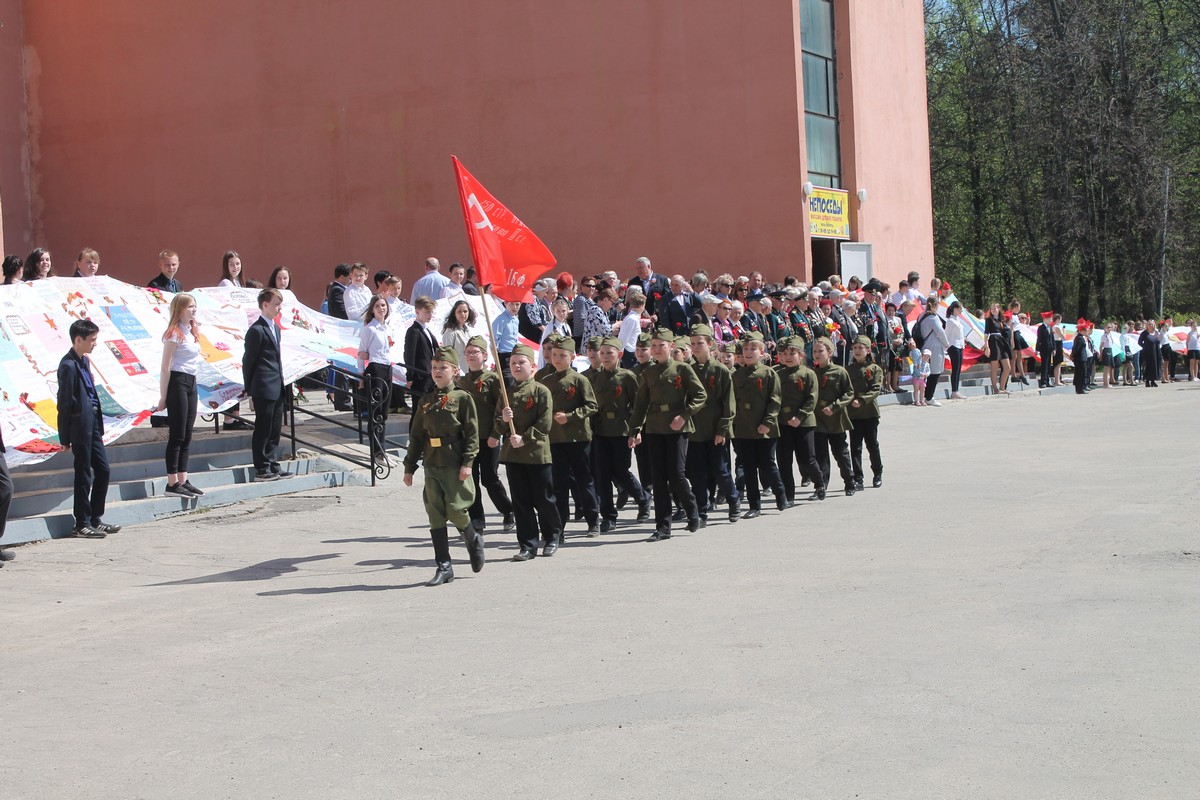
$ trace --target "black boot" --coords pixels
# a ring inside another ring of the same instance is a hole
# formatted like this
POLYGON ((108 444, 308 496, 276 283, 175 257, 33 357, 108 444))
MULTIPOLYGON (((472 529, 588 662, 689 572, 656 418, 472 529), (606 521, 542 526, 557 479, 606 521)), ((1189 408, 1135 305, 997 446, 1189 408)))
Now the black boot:
POLYGON ((740 518, 740 507, 739 503, 735 502, 729 504, 729 511, 728 518, 730 522, 737 522, 740 518))
POLYGON ((431 529, 431 538, 433 543, 437 568, 435 575, 426 585, 431 586, 438 586, 451 581, 454 579, 449 546, 448 532, 446 528, 431 529))
POLYGON ((484 544, 483 534, 476 529, 474 523, 469 523, 465 530, 460 531, 469 553, 472 571, 476 573, 481 571, 485 563, 484 544))
POLYGON ((882 477, 883 471, 881 468, 873 477, 873 488, 881 488, 883 481, 882 477))
POLYGON ((638 513, 636 519, 637 522, 644 522, 650 520, 650 503, 648 499, 647 501, 638 505, 638 513))

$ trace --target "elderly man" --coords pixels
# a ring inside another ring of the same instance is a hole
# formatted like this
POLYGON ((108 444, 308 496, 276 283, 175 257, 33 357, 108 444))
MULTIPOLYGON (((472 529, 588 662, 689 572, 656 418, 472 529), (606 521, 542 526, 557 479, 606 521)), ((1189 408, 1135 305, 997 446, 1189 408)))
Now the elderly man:
POLYGON ((660 313, 660 304, 670 299, 670 289, 666 276, 654 273, 649 259, 645 257, 639 257, 635 263, 636 275, 627 282, 629 287, 637 286, 641 288, 646 297, 646 313, 654 317, 660 313))
POLYGON ((763 276, 761 272, 757 271, 751 271, 746 282, 748 292, 762 291, 763 286, 763 276))
POLYGON ((445 287, 450 283, 450 279, 440 273, 440 261, 436 258, 431 257, 425 260, 425 274, 414 282, 410 299, 410 303, 415 301, 419 297, 424 296, 435 300, 441 298, 445 287))
POLYGON ((669 301, 664 300, 660 301, 658 312, 659 324, 663 327, 667 328, 677 337, 686 336, 689 330, 691 314, 694 310, 693 295, 687 291, 688 285, 682 275, 676 274, 670 278, 670 287, 672 295, 669 301))

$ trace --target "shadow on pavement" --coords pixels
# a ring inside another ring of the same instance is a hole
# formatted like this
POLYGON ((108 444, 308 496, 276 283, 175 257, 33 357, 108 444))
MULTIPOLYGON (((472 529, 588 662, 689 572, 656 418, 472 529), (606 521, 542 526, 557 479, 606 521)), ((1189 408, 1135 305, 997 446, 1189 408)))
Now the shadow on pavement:
POLYGON ((397 585, 358 585, 327 587, 317 587, 275 590, 256 593, 261 597, 270 597, 294 595, 318 595, 349 592, 370 592, 409 589, 425 586, 425 580, 417 583, 397 585))
POLYGON ((341 555, 339 552, 321 555, 296 558, 281 558, 262 562, 235 570, 188 579, 151 584, 148 586, 171 586, 212 583, 268 580, 284 574, 298 571, 298 564, 335 558, 341 555))

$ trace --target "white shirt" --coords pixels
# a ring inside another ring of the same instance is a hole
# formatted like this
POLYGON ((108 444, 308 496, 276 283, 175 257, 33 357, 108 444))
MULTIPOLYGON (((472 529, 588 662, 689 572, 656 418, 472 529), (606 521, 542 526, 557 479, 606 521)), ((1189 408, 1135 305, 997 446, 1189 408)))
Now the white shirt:
POLYGON ((417 297, 424 296, 436 300, 441 298, 445 286, 451 282, 448 277, 435 270, 426 272, 426 274, 414 282, 410 302, 414 302, 417 297))
POLYGON ((1186 350, 1200 350, 1200 330, 1189 330, 1187 334, 1186 345, 1186 350))
POLYGON ((356 358, 360 372, 364 369, 367 363, 384 364, 391 364, 391 340, 385 324, 376 319, 372 319, 368 324, 364 325, 360 333, 359 350, 356 358))
POLYGON ((240 283, 227 278, 223 278, 218 284, 218 288, 242 288, 240 283))
POLYGON ((371 290, 364 285, 357 286, 349 285, 345 288, 344 301, 348 320, 361 321, 368 307, 372 294, 371 290))
POLYGON ((464 291, 463 286, 448 280, 447 284, 442 289, 439 299, 442 299, 450 297, 464 291))
POLYGON ((621 321, 618 337, 622 342, 624 352, 634 353, 636 349, 636 343, 641 331, 640 322, 640 313, 632 311, 621 321))
POLYGON ((184 334, 177 326, 170 333, 165 340, 175 342, 176 347, 173 353, 170 368, 170 372, 179 372, 189 375, 196 375, 202 360, 201 353, 201 348, 196 337, 190 332, 184 334))
POLYGON ((947 317, 945 331, 949 347, 964 348, 966 332, 964 324, 959 316, 947 317))

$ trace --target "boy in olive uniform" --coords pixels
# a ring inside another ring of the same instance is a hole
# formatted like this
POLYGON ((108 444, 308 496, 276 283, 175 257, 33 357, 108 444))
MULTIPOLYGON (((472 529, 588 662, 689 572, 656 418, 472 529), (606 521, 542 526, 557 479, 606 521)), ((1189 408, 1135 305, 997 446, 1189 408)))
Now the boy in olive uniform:
POLYGON ((408 450, 404 460, 404 486, 411 486, 419 462, 423 462, 426 470, 424 500, 431 528, 437 571, 427 586, 437 586, 454 580, 449 544, 447 524, 455 525, 466 542, 473 572, 479 572, 484 566, 484 541, 471 522, 470 509, 475 497, 474 484, 470 481, 472 466, 479 451, 479 427, 474 403, 469 395, 452 385, 459 372, 458 356, 453 348, 443 347, 434 352, 431 369, 435 390, 427 394, 417 403, 410 430, 408 450))
POLYGON ((815 373, 803 364, 805 340, 794 335, 778 342, 780 363, 778 370, 781 385, 780 438, 777 453, 785 497, 790 501, 795 502, 796 481, 792 466, 795 461, 803 479, 814 482, 818 490, 810 499, 824 495, 825 485, 816 457, 814 434, 816 423, 814 412, 817 399, 817 381, 815 373))
POLYGON ((696 501, 702 525, 706 524, 709 509, 713 506, 713 487, 729 501, 729 522, 736 522, 740 517, 739 498, 730 469, 728 450, 726 444, 731 439, 734 413, 734 399, 731 374, 727 368, 712 356, 713 332, 709 325, 697 324, 690 328, 692 367, 706 392, 708 401, 692 420, 694 429, 689 435, 686 472, 696 501))
POLYGON ((568 338, 557 334, 551 334, 542 345, 542 352, 544 359, 544 365, 536 371, 533 377, 537 381, 542 382, 544 378, 554 373, 555 369, 550 359, 550 353, 555 343, 559 342, 564 338, 568 338))
POLYGON ((609 532, 614 528, 619 510, 613 502, 612 489, 614 483, 623 495, 634 499, 638 506, 638 522, 649 519, 649 495, 631 471, 631 453, 628 443, 632 410, 637 391, 637 380, 631 371, 620 366, 622 343, 617 337, 609 337, 602 340, 599 350, 600 368, 594 371, 593 384, 598 410, 595 420, 593 447, 596 467, 595 482, 599 495, 601 510, 600 532, 609 532))
MULTIPOLYGON (((813 344, 813 371, 816 376, 818 385, 815 415, 817 423, 814 437, 822 483, 828 488, 830 473, 829 455, 831 450, 840 470, 847 496, 852 496, 855 492, 852 467, 848 450, 846 432, 852 428, 847 409, 854 395, 849 376, 845 369, 833 363, 834 345, 828 337, 820 337, 813 344)), ((824 499, 825 492, 819 488, 815 493, 818 499, 824 499)))
MULTIPOLYGON (((550 346, 549 360, 556 371, 539 381, 550 391, 552 399, 552 424, 550 430, 550 444, 554 488, 559 515, 564 524, 568 517, 568 498, 573 488, 579 510, 586 520, 589 536, 599 532, 599 513, 592 472, 590 452, 591 434, 590 420, 598 408, 590 381, 571 367, 575 355, 574 340, 563 337, 550 346)), ((547 544, 543 555, 552 555, 558 548, 547 544)), ((558 545, 562 544, 560 531, 558 545)))
MULTIPOLYGON (((638 336, 635 348, 635 364, 630 369, 636 379, 640 379, 642 373, 652 362, 650 355, 651 333, 642 333, 638 336)), ((652 479, 645 441, 641 441, 634 449, 634 455, 637 466, 638 476, 642 487, 653 487, 652 479)), ((626 498, 622 494, 618 494, 617 509, 624 508, 626 498)), ((639 521, 645 521, 639 513, 639 521)))
POLYGON ((489 445, 494 446, 504 439, 499 460, 506 465, 511 498, 513 502, 520 552, 514 556, 513 561, 527 561, 536 557, 539 529, 546 544, 546 556, 556 552, 562 531, 562 524, 554 496, 550 449, 553 401, 549 390, 533 379, 536 361, 534 350, 520 343, 513 349, 509 364, 515 382, 509 393, 509 404, 497 414, 489 445))
POLYGON ((647 448, 647 458, 652 478, 656 530, 647 541, 669 540, 671 533, 672 495, 684 510, 689 531, 697 531, 700 523, 696 502, 684 474, 687 448, 687 435, 693 430, 692 419, 703 407, 706 401, 705 390, 689 365, 670 358, 675 336, 668 329, 658 329, 652 334, 651 351, 654 361, 641 372, 631 423, 630 447, 634 447, 643 437, 647 448))
MULTIPOLYGON (((501 377, 496 373, 485 368, 488 346, 486 340, 479 335, 470 339, 464 349, 468 371, 457 380, 458 387, 468 393, 474 401, 482 436, 486 437, 490 430, 498 408, 502 404, 501 377)), ((504 516, 504 531, 511 531, 516 527, 512 504, 499 474, 499 447, 488 447, 485 437, 473 466, 472 477, 475 490, 475 499, 469 512, 476 530, 482 532, 485 528, 485 516, 480 485, 484 487, 497 510, 504 516)))
POLYGON ((852 360, 847 368, 854 394, 847 410, 853 426, 850 432, 850 450, 855 489, 861 492, 864 488, 864 475, 862 461, 862 448, 865 441, 869 455, 873 476, 873 488, 881 487, 883 469, 878 440, 878 429, 881 415, 876 401, 883 385, 883 369, 871 360, 871 338, 859 335, 852 345, 852 360))
POLYGON ((760 332, 749 332, 742 339, 743 365, 732 374, 733 394, 737 402, 733 420, 734 449, 743 468, 748 508, 742 519, 753 519, 761 515, 760 476, 772 491, 779 511, 788 506, 776 459, 776 450, 779 433, 778 416, 781 405, 778 373, 761 361, 767 348, 760 332))

